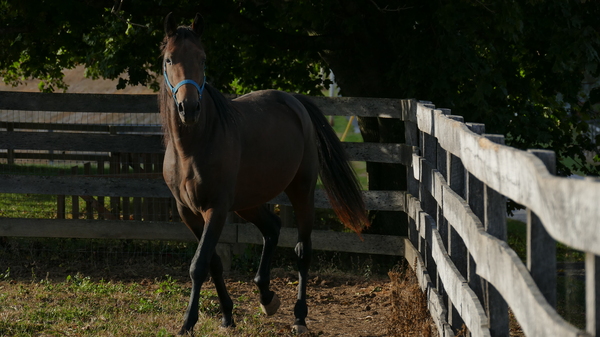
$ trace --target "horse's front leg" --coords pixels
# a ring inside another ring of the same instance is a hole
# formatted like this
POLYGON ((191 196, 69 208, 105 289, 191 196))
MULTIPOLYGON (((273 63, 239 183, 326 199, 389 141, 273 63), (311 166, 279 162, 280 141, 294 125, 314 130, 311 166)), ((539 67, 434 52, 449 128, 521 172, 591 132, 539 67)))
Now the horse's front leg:
MULTIPOLYGON (((184 316, 184 322, 179 334, 182 335, 192 331, 194 326, 198 322, 200 292, 202 285, 206 279, 211 268, 215 273, 219 273, 220 260, 218 257, 212 258, 215 254, 215 249, 223 228, 227 214, 226 211, 219 211, 212 209, 204 213, 205 225, 196 251, 190 267, 190 276, 192 280, 192 288, 188 306, 184 316)), ((226 324, 229 322, 232 324, 231 315, 224 314, 230 318, 222 323, 226 324)), ((224 283, 220 285, 224 287, 224 283)))

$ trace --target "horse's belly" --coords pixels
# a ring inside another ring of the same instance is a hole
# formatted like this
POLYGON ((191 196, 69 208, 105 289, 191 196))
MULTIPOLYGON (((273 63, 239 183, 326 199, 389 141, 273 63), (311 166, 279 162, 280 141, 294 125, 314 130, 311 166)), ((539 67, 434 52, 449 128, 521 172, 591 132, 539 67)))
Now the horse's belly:
POLYGON ((234 205, 231 210, 237 210, 255 207, 271 200, 285 190, 297 174, 299 163, 299 159, 285 161, 271 160, 261 163, 264 165, 257 165, 251 168, 247 167, 245 170, 241 170, 238 179, 236 188, 234 205))

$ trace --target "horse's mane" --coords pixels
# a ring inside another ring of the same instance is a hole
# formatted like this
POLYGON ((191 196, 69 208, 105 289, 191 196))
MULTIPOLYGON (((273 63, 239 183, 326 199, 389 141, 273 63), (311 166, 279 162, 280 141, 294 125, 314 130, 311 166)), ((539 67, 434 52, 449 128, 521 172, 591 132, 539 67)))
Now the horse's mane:
MULTIPOLYGON (((205 83, 205 91, 213 100, 216 110, 217 117, 222 125, 225 126, 235 122, 235 116, 234 111, 231 106, 230 100, 224 97, 218 90, 208 83, 205 83)), ((167 119, 169 114, 167 112, 173 108, 173 100, 169 90, 167 88, 164 81, 162 81, 158 97, 158 103, 164 136, 165 146, 168 139, 168 135, 169 133, 167 119)), ((170 44, 176 44, 181 42, 186 39, 190 39, 195 43, 196 43, 203 49, 201 42, 197 35, 188 27, 180 27, 176 30, 175 39, 167 37, 163 40, 161 47, 161 56, 164 56, 165 51, 170 44)))

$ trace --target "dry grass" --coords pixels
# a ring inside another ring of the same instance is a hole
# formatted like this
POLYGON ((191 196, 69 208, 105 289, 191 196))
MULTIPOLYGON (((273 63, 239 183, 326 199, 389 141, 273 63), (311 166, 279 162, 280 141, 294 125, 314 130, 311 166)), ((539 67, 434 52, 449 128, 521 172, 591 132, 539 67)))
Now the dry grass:
POLYGON ((415 336, 426 337, 437 336, 437 331, 427 308, 427 299, 425 294, 421 291, 415 274, 411 268, 403 267, 405 268, 396 268, 388 273, 391 283, 392 290, 391 295, 391 309, 389 315, 390 325, 388 329, 389 336, 415 336))

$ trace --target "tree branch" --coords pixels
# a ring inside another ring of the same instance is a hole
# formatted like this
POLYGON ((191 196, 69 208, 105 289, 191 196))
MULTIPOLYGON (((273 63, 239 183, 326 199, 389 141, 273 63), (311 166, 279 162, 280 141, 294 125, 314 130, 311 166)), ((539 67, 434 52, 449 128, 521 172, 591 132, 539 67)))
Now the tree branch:
POLYGON ((375 1, 376 0, 370 0, 377 9, 379 11, 382 13, 389 12, 398 12, 402 10, 405 10, 415 8, 413 7, 401 7, 399 6, 395 8, 389 8, 389 6, 387 5, 383 8, 380 7, 375 1))
POLYGON ((118 13, 122 12, 121 11, 121 8, 124 0, 116 0, 114 5, 112 9, 111 8, 111 13, 116 16, 119 20, 127 24, 132 26, 136 26, 149 29, 148 28, 150 27, 143 25, 134 23, 126 19, 118 13), (118 1, 118 7, 116 10, 115 8, 117 5, 117 1, 118 1))
POLYGON ((27 33, 31 31, 29 28, 21 27, 10 27, 8 28, 0 28, 0 35, 11 34, 23 33, 27 33))
POLYGON ((329 50, 338 50, 344 48, 345 36, 329 34, 311 36, 278 32, 264 27, 238 13, 232 12, 226 16, 226 21, 231 24, 242 33, 248 35, 257 35, 268 41, 273 46, 281 49, 318 51, 329 50))

